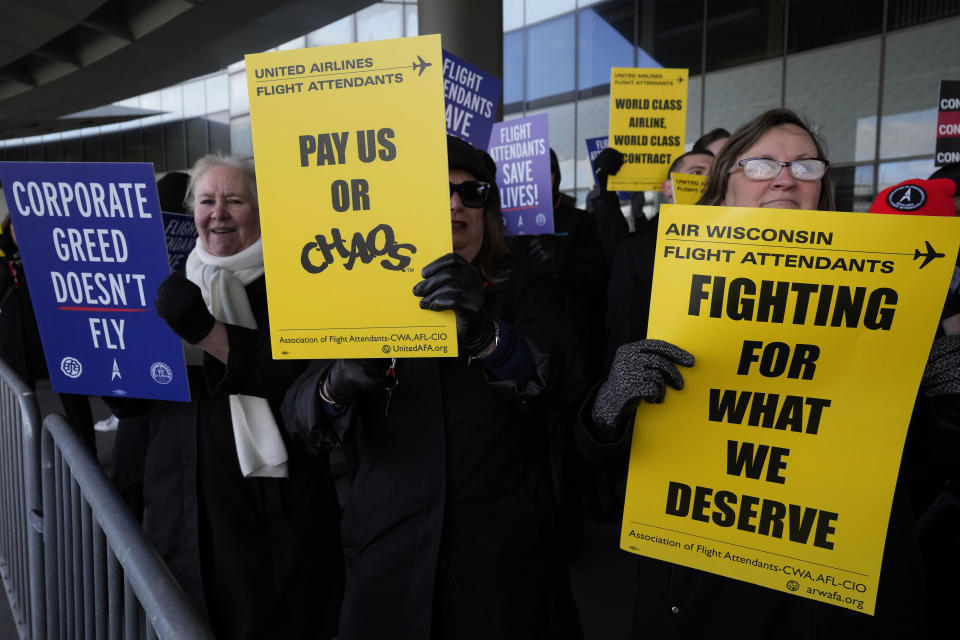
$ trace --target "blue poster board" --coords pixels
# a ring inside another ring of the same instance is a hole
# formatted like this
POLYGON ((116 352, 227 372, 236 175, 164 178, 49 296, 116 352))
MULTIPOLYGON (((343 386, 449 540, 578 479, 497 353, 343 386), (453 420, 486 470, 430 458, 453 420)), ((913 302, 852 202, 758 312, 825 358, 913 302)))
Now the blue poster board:
POLYGON ((452 54, 443 50, 443 68, 446 126, 447 133, 468 141, 479 149, 486 149, 500 97, 502 84, 501 80, 481 70, 452 54))
MULTIPOLYGON (((595 160, 601 151, 608 146, 608 136, 592 138, 586 139, 587 150, 594 184, 597 184, 595 164, 595 160)), ((629 201, 631 197, 631 192, 625 191, 618 191, 618 196, 621 201, 629 201)))
POLYGON ((162 212, 163 227, 170 267, 171 271, 185 268, 186 258, 195 246, 198 235, 193 216, 188 214, 169 212, 162 212))
POLYGON ((21 253, 53 389, 61 393, 188 401, 190 396, 181 340, 153 310, 157 287, 170 272, 152 164, 142 163, 78 163, 0 162, 0 176, 21 253))
POLYGON ((550 164, 547 114, 538 114, 505 122, 495 123, 491 134, 488 152, 497 164, 497 181, 501 199, 501 207, 508 234, 517 235, 554 234, 552 187, 550 176, 550 164))

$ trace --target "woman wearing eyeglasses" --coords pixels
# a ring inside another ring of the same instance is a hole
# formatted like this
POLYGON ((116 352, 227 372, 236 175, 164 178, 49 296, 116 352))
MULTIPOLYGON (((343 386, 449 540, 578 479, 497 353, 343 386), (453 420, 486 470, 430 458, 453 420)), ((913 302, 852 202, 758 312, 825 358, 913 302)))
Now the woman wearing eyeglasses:
MULTIPOLYGON (((801 639, 861 637, 868 638, 913 637, 920 628, 915 546, 910 540, 912 523, 907 503, 895 499, 875 617, 705 572, 645 557, 638 557, 638 575, 633 638, 695 639, 714 637, 801 639)), ((767 111, 737 130, 723 147, 712 166, 700 205, 815 210, 834 210, 834 191, 823 144, 801 118, 786 108, 767 111)), ((694 366, 694 356, 676 346, 641 335, 621 337, 609 376, 584 407, 577 435, 582 451, 593 460, 622 463, 629 451, 634 415, 641 401, 663 402, 667 386, 682 390, 683 378, 677 365, 694 366)), ((647 306, 653 269, 652 251, 646 288, 647 306)), ((682 395, 666 402, 684 402, 682 395)))
POLYGON ((581 638, 558 535, 553 534, 554 511, 548 472, 544 408, 562 394, 577 393, 574 363, 566 363, 574 341, 548 274, 531 270, 524 255, 510 255, 504 242, 494 163, 489 157, 458 138, 448 137, 451 230, 453 252, 428 263, 412 292, 409 304, 456 313, 460 357, 315 361, 288 393, 283 409, 289 430, 310 449, 356 447, 357 468, 344 510, 342 528, 347 575, 339 636, 340 640, 372 639, 581 638))

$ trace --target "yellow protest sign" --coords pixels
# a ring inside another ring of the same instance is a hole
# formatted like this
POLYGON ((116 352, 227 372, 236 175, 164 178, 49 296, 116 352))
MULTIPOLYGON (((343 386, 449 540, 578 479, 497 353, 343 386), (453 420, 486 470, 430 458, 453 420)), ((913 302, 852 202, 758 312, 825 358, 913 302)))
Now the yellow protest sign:
POLYGON ((261 218, 273 357, 278 358, 403 357, 456 356, 455 314, 422 310, 412 291, 423 266, 452 250, 449 204, 441 48, 439 35, 248 55, 246 61, 261 218))
POLYGON ((874 611, 884 541, 905 434, 960 243, 960 220, 932 217, 664 205, 661 209, 648 336, 669 341, 693 353, 697 364, 683 371, 685 389, 668 391, 663 405, 641 404, 634 429, 621 543, 626 550, 870 614, 874 611))
POLYGON ((707 178, 705 175, 686 174, 675 172, 670 174, 674 200, 674 203, 679 205, 696 204, 700 199, 705 189, 707 178))
POLYGON ((623 167, 608 180, 608 189, 628 191, 661 190, 662 184, 667 178, 670 165, 683 151, 686 122, 688 69, 611 68, 611 83, 609 133, 609 145, 624 153, 625 159, 623 167))

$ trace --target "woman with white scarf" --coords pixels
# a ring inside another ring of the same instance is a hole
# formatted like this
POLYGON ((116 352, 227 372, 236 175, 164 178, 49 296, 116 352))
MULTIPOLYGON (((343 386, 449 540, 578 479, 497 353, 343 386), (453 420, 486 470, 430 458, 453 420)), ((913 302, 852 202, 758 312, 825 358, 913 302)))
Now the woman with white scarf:
POLYGON ((150 431, 144 478, 144 526, 157 548, 196 605, 208 615, 215 635, 224 638, 330 638, 335 630, 342 582, 342 558, 338 539, 339 511, 326 464, 292 446, 280 423, 279 404, 285 390, 304 368, 305 362, 271 359, 255 174, 246 160, 208 155, 195 164, 187 191, 186 206, 193 211, 199 239, 186 264, 186 272, 173 273, 159 287, 155 310, 185 342, 192 399, 190 403, 132 401, 149 419, 150 431))

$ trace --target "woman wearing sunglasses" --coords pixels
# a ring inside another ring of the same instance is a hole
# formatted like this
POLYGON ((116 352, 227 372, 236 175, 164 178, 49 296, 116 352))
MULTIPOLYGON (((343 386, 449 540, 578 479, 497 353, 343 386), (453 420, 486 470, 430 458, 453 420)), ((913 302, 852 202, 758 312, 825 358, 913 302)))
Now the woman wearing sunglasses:
MULTIPOLYGON (((915 637, 920 625, 916 545, 911 539, 912 520, 899 483, 888 535, 875 617, 648 557, 638 557, 637 601, 634 610, 633 638, 688 639, 735 636, 744 640, 767 638, 801 639, 861 637, 878 638, 915 637)), ((834 210, 834 190, 823 144, 801 118, 786 108, 767 111, 737 130, 721 150, 712 167, 700 205, 815 210, 834 210)), ((588 457, 610 463, 624 459, 629 451, 634 415, 641 401, 663 402, 667 385, 682 390, 683 380, 677 365, 693 366, 695 357, 674 345, 634 334, 621 341, 608 378, 586 402, 577 434, 581 448, 588 457)), ((648 298, 653 269, 652 252, 645 289, 648 298)), ((682 396, 667 402, 684 402, 682 396)))
POLYGON ((346 588, 338 638, 342 640, 370 639, 581 638, 559 539, 553 532, 554 511, 548 472, 545 409, 560 396, 577 392, 579 385, 566 358, 575 342, 548 275, 530 269, 524 255, 507 253, 493 160, 467 143, 448 136, 448 150, 452 252, 427 264, 409 302, 431 310, 456 312, 459 357, 315 361, 288 393, 283 409, 289 430, 311 448, 355 447, 357 467, 343 513, 342 532, 347 571, 346 588))

